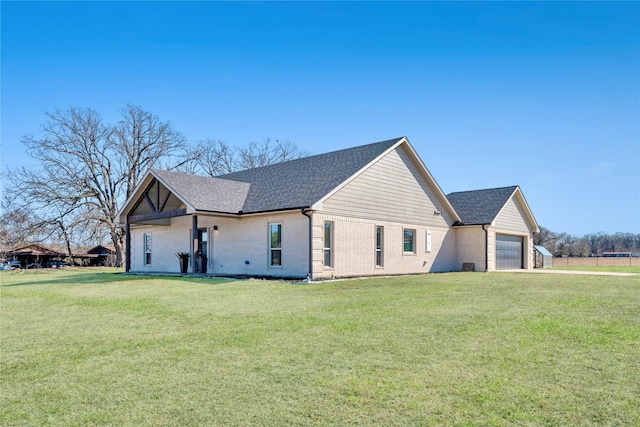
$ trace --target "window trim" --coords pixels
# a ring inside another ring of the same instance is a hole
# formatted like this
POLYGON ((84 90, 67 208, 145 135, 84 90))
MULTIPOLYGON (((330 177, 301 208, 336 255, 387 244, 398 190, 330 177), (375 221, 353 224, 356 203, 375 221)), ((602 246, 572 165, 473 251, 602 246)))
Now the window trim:
POLYGON ((431 230, 427 229, 426 232, 426 239, 425 244, 426 248, 426 252, 429 253, 432 251, 432 234, 431 230))
POLYGON ((416 235, 417 237, 416 229, 408 228, 403 228, 403 255, 415 255, 416 253, 416 235), (406 234, 407 232, 411 232, 412 240, 412 247, 411 251, 407 251, 406 248, 406 242, 405 240, 407 235, 406 234))
POLYGON ((384 226, 376 226, 375 231, 375 268, 384 268, 384 226))
POLYGON ((325 221, 323 225, 323 267, 329 269, 334 268, 334 222, 330 221, 325 221), (326 238, 327 236, 327 226, 329 226, 329 246, 327 246, 326 238), (327 251, 329 254, 329 264, 326 263, 327 257, 327 251))
POLYGON ((272 223, 268 223, 268 245, 269 249, 268 254, 268 266, 271 268, 282 268, 282 222, 274 222, 272 223), (272 247, 273 240, 272 242, 272 232, 273 234, 272 228, 274 226, 279 226, 278 233, 279 231, 279 247, 272 247), (280 254, 279 261, 281 262, 278 264, 273 264, 273 253, 277 250, 280 254))

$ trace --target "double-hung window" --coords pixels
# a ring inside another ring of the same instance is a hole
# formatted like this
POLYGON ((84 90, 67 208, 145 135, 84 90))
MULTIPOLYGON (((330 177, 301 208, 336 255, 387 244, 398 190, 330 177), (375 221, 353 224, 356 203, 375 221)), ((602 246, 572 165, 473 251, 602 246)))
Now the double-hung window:
POLYGON ((333 267, 333 222, 325 222, 324 225, 324 267, 333 267))
POLYGON ((145 233, 144 236, 144 265, 151 265, 152 255, 151 237, 151 233, 145 233))
POLYGON ((383 267, 383 240, 384 228, 381 226, 376 226, 376 240, 375 253, 376 267, 383 267))
POLYGON ((416 243, 416 229, 404 229, 403 248, 403 252, 406 254, 412 253, 411 254, 415 253, 416 243))
POLYGON ((269 232, 270 236, 269 243, 269 266, 282 266, 282 232, 281 234, 282 226, 280 223, 273 223, 269 225, 269 232))

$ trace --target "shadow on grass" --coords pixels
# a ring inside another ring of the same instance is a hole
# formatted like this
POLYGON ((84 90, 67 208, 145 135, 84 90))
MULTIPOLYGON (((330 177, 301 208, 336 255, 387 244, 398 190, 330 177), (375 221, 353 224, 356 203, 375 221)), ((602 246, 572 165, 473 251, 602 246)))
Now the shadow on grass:
MULTIPOLYGON (((148 275, 132 275, 119 272, 94 272, 92 273, 72 273, 58 277, 40 273, 30 278, 24 277, 31 273, 17 273, 17 278, 10 278, 19 282, 15 283, 5 284, 0 284, 0 287, 8 287, 55 284, 104 284, 127 281, 131 282, 152 280, 163 281, 169 280, 174 281, 194 282, 203 283, 221 283, 223 280, 203 277, 148 275)), ((8 278, 4 277, 2 282, 5 282, 8 278)))

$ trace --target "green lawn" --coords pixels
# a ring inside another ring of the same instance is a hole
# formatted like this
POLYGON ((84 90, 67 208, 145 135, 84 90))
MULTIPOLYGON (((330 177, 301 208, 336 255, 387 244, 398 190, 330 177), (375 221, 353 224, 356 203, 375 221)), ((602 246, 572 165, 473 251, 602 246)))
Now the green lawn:
POLYGON ((584 271, 609 272, 634 273, 640 273, 640 266, 584 266, 580 267, 568 266, 563 266, 559 267, 553 267, 554 270, 561 270, 584 271))
POLYGON ((1 390, 0 425, 115 425, 119 426, 196 425, 421 425, 640 426, 640 278, 620 277, 492 273, 458 273, 303 284, 265 281, 237 281, 171 277, 146 277, 70 270, 64 271, 0 272, 1 390))

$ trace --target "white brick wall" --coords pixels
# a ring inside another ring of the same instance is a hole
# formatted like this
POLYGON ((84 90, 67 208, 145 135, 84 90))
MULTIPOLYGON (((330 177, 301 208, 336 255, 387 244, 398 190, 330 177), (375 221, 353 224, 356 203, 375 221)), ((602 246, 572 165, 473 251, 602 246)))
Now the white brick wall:
MULTIPOLYGON (((313 216, 313 278, 319 278, 405 274, 450 271, 460 271, 463 262, 474 262, 477 271, 485 271, 485 234, 481 227, 437 228, 416 224, 408 224, 344 217, 316 212, 313 216), (334 223, 333 267, 324 267, 323 236, 325 220, 334 223), (384 226, 384 241, 383 245, 384 267, 375 266, 375 226, 384 226), (403 253, 403 228, 416 229, 416 251, 413 255, 403 253), (432 247, 429 253, 426 249, 426 230, 431 230, 432 247)), ((299 212, 239 217, 198 216, 198 228, 209 228, 210 247, 208 273, 223 275, 243 275, 305 278, 308 271, 308 219, 299 212), (282 267, 269 267, 269 240, 268 223, 282 223, 282 267), (213 231, 215 225, 219 230, 213 231)), ((158 272, 179 273, 179 263, 175 252, 191 252, 191 216, 172 218, 170 226, 133 227, 131 237, 131 272, 158 272), (152 233, 152 261, 150 266, 144 266, 144 233, 152 233)), ((495 271, 495 232, 515 233, 488 227, 488 271, 495 271)), ((525 235, 525 268, 533 268, 533 252, 531 235, 525 235)))
POLYGON ((427 227, 423 225, 394 223, 315 213, 313 217, 313 237, 314 247, 313 254, 314 278, 321 278, 422 273, 438 271, 451 271, 455 264, 455 239, 454 232, 447 229, 427 227), (334 223, 334 267, 324 267, 323 229, 325 220, 334 223), (384 226, 384 241, 383 246, 384 266, 380 268, 375 266, 375 236, 376 226, 384 226), (416 229, 416 252, 412 254, 403 254, 403 228, 416 229), (426 229, 432 230, 432 247, 430 252, 426 252, 426 229))
MULTIPOLYGON (((238 218, 226 217, 198 216, 198 228, 210 228, 209 238, 212 251, 209 255, 210 259, 208 273, 226 275, 245 275, 291 277, 306 277, 308 266, 308 219, 299 212, 253 216, 238 218), (272 267, 268 266, 269 240, 268 223, 278 222, 282 224, 282 267, 272 267), (212 230, 214 226, 218 227, 217 231, 212 230)), ((191 232, 192 220, 191 216, 172 218, 170 227, 155 226, 151 227, 136 227, 132 229, 131 239, 132 243, 131 272, 162 272, 179 273, 179 261, 175 252, 191 251, 191 232), (152 262, 150 266, 143 265, 143 235, 149 231, 152 235, 152 262)))
MULTIPOLYGON (((456 244, 458 260, 459 265, 457 269, 459 270, 464 262, 474 262, 476 271, 484 271, 485 267, 485 233, 481 226, 475 227, 462 227, 456 228, 456 235, 457 239, 456 244)), ((487 271, 496 271, 496 246, 495 244, 496 234, 518 235, 524 237, 524 269, 532 269, 534 265, 533 258, 533 245, 531 237, 529 234, 517 232, 509 229, 498 229, 495 227, 487 226, 488 234, 488 242, 487 246, 488 250, 488 267, 487 271)))
MULTIPOLYGON (((157 272, 180 273, 180 265, 175 253, 185 251, 189 251, 190 243, 188 230, 178 226, 166 227, 168 226, 145 226, 131 228, 131 271, 136 272, 157 272), (151 265, 144 265, 144 233, 151 233, 152 248, 151 261, 151 265)), ((173 218, 176 220, 183 218, 173 218)), ((188 217, 189 222, 192 218, 188 217)))
POLYGON ((457 270, 461 269, 463 263, 475 263, 475 271, 485 271, 485 233, 481 226, 475 226, 473 227, 460 227, 455 229, 456 238, 457 258, 458 267, 457 270))
POLYGON ((261 276, 306 277, 308 266, 308 219, 298 212, 282 214, 266 215, 238 218, 225 218, 215 219, 218 229, 213 236, 213 271, 217 274, 241 274, 261 276), (282 223, 282 267, 269 267, 269 231, 267 226, 271 223, 282 223), (249 260, 249 264, 244 263, 249 260))

